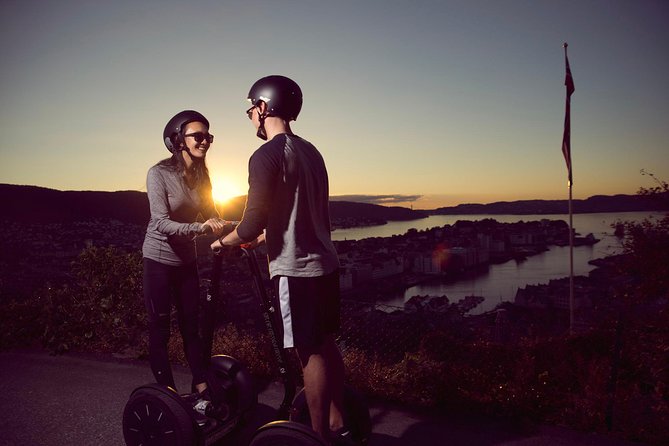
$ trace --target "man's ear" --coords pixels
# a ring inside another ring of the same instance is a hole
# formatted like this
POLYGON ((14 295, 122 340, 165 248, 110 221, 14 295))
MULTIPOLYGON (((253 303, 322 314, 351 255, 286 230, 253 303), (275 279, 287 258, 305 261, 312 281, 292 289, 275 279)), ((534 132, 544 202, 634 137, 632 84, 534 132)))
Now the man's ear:
POLYGON ((266 103, 263 101, 258 101, 257 107, 260 115, 262 115, 266 113, 267 109, 268 108, 266 103))

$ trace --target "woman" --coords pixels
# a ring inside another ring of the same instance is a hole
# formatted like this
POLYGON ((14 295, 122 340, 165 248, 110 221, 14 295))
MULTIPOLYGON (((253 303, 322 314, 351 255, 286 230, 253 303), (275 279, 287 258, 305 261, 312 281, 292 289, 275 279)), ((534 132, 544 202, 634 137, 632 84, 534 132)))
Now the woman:
POLYGON ((174 116, 166 125, 163 135, 164 143, 173 156, 158 163, 149 169, 147 177, 147 190, 150 208, 150 218, 143 246, 143 284, 145 303, 149 317, 149 357, 152 370, 157 383, 176 388, 169 361, 168 350, 171 304, 175 305, 185 353, 193 378, 193 386, 200 395, 206 390, 204 351, 198 328, 198 313, 199 281, 194 238, 199 234, 210 232, 221 235, 224 221, 220 220, 212 198, 211 183, 205 161, 206 154, 214 138, 209 132, 209 122, 204 116, 194 110, 185 110, 174 116), (199 218, 207 220, 202 223, 196 222, 199 218))

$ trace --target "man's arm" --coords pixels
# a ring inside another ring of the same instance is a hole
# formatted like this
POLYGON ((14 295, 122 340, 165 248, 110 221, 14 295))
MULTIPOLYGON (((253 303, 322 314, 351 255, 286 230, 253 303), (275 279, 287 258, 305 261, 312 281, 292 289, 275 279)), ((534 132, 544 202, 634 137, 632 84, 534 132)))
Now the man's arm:
POLYGON ((249 161, 249 188, 246 205, 242 219, 238 226, 230 233, 223 238, 212 243, 212 249, 225 245, 226 246, 235 246, 245 243, 258 244, 265 240, 263 231, 266 227, 270 203, 273 197, 273 190, 280 167, 281 154, 275 146, 265 145, 255 152, 249 161))

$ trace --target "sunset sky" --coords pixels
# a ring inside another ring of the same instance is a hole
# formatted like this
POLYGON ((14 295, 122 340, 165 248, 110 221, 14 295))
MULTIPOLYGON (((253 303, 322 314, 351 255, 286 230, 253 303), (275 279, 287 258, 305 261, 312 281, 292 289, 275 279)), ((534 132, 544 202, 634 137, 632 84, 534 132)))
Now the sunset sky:
POLYGON ((3 0, 0 4, 1 67, 0 84, 0 183, 29 184, 64 190, 145 190, 146 170, 168 154, 161 140, 166 121, 181 109, 196 108, 208 117, 216 139, 207 158, 214 185, 221 195, 246 193, 247 160, 260 143, 246 115, 246 95, 253 81, 268 74, 284 74, 301 84, 305 104, 293 130, 319 147, 329 168, 331 196, 356 195, 355 199, 426 208, 462 203, 567 198, 567 173, 561 150, 565 100, 563 42, 569 42, 569 57, 576 89, 572 99, 572 149, 575 199, 598 194, 635 193, 640 186, 653 186, 652 179, 639 173, 643 168, 669 181, 669 4, 666 0, 480 1, 378 1, 256 0, 234 1, 71 1, 3 0))

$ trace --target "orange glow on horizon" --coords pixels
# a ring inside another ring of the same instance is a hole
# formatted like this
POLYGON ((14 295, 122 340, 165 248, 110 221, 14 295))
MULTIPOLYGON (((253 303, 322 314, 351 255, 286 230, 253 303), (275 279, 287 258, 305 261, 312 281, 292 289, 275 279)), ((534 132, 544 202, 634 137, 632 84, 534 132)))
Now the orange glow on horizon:
POLYGON ((219 204, 226 204, 231 199, 245 194, 246 192, 236 184, 230 180, 218 177, 214 177, 212 180, 212 193, 214 201, 219 204))

